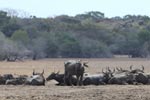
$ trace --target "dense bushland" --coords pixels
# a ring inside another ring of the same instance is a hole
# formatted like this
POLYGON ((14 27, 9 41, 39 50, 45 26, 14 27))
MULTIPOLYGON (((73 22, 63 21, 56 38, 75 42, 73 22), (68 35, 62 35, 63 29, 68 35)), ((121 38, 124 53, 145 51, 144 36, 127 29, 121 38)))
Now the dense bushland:
POLYGON ((127 15, 123 17, 118 17, 109 18, 105 17, 104 13, 102 13, 97 11, 93 11, 81 14, 78 14, 75 16, 62 15, 54 17, 44 18, 39 18, 35 16, 25 17, 18 17, 17 15, 10 13, 6 11, 0 11, 0 59, 2 60, 6 59, 11 61, 16 59, 27 58, 37 59, 41 58, 62 57, 71 57, 78 58, 76 57, 89 58, 112 57, 117 54, 122 55, 128 55, 131 57, 150 57, 150 19, 148 16, 132 15, 127 15))

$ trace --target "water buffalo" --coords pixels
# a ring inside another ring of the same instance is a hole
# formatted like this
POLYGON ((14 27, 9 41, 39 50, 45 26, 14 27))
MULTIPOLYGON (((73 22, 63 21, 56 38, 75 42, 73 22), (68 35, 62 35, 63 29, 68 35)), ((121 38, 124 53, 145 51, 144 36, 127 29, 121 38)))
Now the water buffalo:
MULTIPOLYGON (((118 84, 122 85, 129 84, 133 84, 135 81, 135 75, 130 73, 130 70, 126 70, 121 68, 115 68, 117 69, 113 71, 112 75, 112 77, 108 80, 108 84, 118 84)), ((108 70, 108 74, 110 72, 112 72, 109 68, 108 70)))
POLYGON ((133 74, 140 73, 144 73, 144 66, 142 64, 141 68, 142 67, 141 69, 135 68, 137 69, 133 69, 133 65, 131 65, 130 68, 130 73, 135 73, 133 74))
POLYGON ((112 78, 110 79, 108 83, 111 84, 118 84, 122 85, 129 84, 133 84, 135 81, 135 75, 131 74, 128 74, 124 72, 118 74, 114 74, 112 78))
POLYGON ((33 71, 33 75, 27 78, 25 84, 30 85, 45 85, 45 79, 43 73, 44 75, 44 69, 42 73, 35 73, 35 71, 33 71))
MULTIPOLYGON (((55 73, 56 72, 52 72, 46 79, 47 81, 52 80, 52 79, 57 81, 59 83, 57 84, 55 85, 64 85, 64 74, 59 74, 59 72, 55 73)), ((74 77, 71 77, 72 84, 75 85, 76 85, 77 81, 78 80, 74 77)), ((66 81, 66 85, 70 86, 71 85, 67 78, 66 77, 65 83, 66 81)))
POLYGON ((108 84, 109 81, 113 76, 115 70, 113 71, 110 70, 109 67, 105 69, 107 70, 104 72, 102 68, 103 80, 103 82, 106 84, 108 84))
POLYGON ((137 83, 148 84, 149 84, 149 79, 148 74, 147 76, 144 72, 144 66, 142 64, 141 69, 137 68, 135 69, 131 68, 133 67, 131 64, 130 68, 131 72, 130 73, 135 75, 137 77, 135 78, 137 83))
POLYGON ((135 74, 136 78, 135 78, 137 83, 148 84, 149 84, 149 79, 147 75, 143 73, 142 73, 135 74))
POLYGON ((28 76, 26 75, 20 75, 16 77, 15 78, 6 80, 6 83, 4 84, 9 85, 21 85, 25 83, 28 76))
POLYGON ((3 85, 5 84, 8 79, 13 79, 14 78, 12 74, 3 74, 5 75, 0 75, 0 84, 3 85))
POLYGON ((71 76, 72 77, 74 74, 76 76, 77 80, 77 85, 82 85, 83 84, 82 80, 83 82, 83 76, 85 69, 84 67, 88 67, 87 63, 84 62, 83 64, 79 59, 79 61, 75 60, 68 60, 70 61, 66 61, 64 64, 64 68, 65 66, 64 71, 65 71, 64 74, 64 82, 66 85, 66 80, 68 77, 68 81, 69 79, 71 86, 72 84, 71 76))
POLYGON ((109 79, 108 83, 111 84, 140 84, 138 83, 147 84, 148 82, 148 78, 144 73, 144 66, 142 66, 142 69, 133 69, 131 65, 130 68, 130 70, 124 70, 121 68, 116 68, 117 70, 114 74, 113 72, 113 77, 110 78, 112 79, 109 79))
POLYGON ((104 79, 103 74, 93 74, 91 75, 86 73, 85 75, 84 73, 83 81, 83 85, 101 85, 105 84, 104 81, 104 79))

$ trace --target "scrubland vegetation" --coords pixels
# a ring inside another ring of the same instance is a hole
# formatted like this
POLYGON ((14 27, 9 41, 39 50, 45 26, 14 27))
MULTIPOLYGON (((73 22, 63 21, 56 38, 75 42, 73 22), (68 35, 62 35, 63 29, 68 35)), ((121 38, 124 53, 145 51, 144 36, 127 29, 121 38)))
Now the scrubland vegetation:
POLYGON ((112 57, 115 55, 129 55, 129 57, 150 57, 150 19, 148 16, 134 15, 126 15, 122 17, 117 16, 112 18, 108 18, 101 12, 95 11, 87 12, 82 14, 78 14, 74 16, 62 15, 53 17, 43 18, 39 18, 35 16, 29 16, 19 17, 15 11, 8 10, 6 11, 0 11, 0 60, 5 60, 12 61, 18 59, 27 58, 31 58, 35 60, 41 58, 71 58, 69 57, 76 58, 93 58, 112 57))

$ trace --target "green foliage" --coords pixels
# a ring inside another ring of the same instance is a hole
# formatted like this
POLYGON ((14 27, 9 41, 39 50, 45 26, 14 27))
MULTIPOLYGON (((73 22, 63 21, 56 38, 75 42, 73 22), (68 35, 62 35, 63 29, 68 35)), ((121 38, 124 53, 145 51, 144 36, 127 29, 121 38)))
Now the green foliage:
POLYGON ((21 53, 19 52, 23 53, 22 49, 19 49, 18 45, 13 41, 8 38, 5 37, 3 33, 0 32, 0 60, 4 60, 11 57, 15 57, 21 53))
POLYGON ((0 31, 3 27, 3 26, 9 22, 10 18, 11 17, 7 16, 7 12, 1 11, 0 12, 0 31))
POLYGON ((132 57, 150 57, 150 19, 148 16, 134 15, 127 15, 122 18, 117 16, 113 18, 106 18, 102 12, 96 11, 92 11, 74 16, 63 15, 57 16, 53 18, 42 18, 32 17, 28 18, 10 17, 6 15, 8 15, 6 12, 0 11, 0 31, 3 33, 0 33, 0 59, 5 58, 6 55, 12 56, 15 55, 20 55, 20 52, 24 57, 27 51, 29 53, 28 57, 32 57, 34 59, 49 57, 98 57, 113 57, 113 55, 118 54, 128 55, 132 57))
POLYGON ((39 58, 45 57, 45 53, 44 50, 45 52, 46 43, 45 39, 41 37, 37 37, 39 38, 32 39, 30 47, 31 52, 32 50, 32 54, 33 60, 35 60, 39 58))
POLYGON ((15 21, 11 21, 13 22, 10 22, 3 26, 2 32, 6 35, 4 36, 11 37, 12 35, 15 31, 20 29, 20 26, 18 24, 17 25, 15 21))
POLYGON ((109 48, 105 45, 107 44, 101 42, 97 40, 92 40, 88 38, 84 39, 81 39, 80 42, 81 50, 82 52, 82 56, 86 58, 92 58, 107 57, 111 57, 112 55, 110 52, 109 48))
POLYGON ((73 36, 69 33, 57 33, 55 34, 56 38, 57 43, 58 41, 59 47, 58 45, 59 53, 62 57, 79 57, 80 56, 80 52, 81 52, 79 43, 74 36, 73 36))
POLYGON ((144 30, 142 31, 138 34, 138 37, 141 43, 149 42, 150 40, 150 31, 144 30))
POLYGON ((4 53, 4 49, 3 49, 5 41, 5 37, 3 33, 1 31, 0 34, 0 60, 3 60, 5 55, 4 53))
POLYGON ((89 11, 91 12, 87 12, 84 14, 79 14, 75 16, 76 18, 81 20, 88 19, 99 20, 104 18, 104 16, 105 18, 104 13, 97 11, 89 11))
POLYGON ((79 43, 74 39, 73 38, 71 39, 67 38, 69 39, 65 39, 61 45, 59 49, 60 49, 61 54, 63 57, 80 57, 80 52, 81 52, 79 43), (68 56, 66 56, 66 55, 67 55, 68 56))
POLYGON ((58 57, 59 55, 58 54, 59 48, 59 44, 56 36, 55 35, 57 34, 53 33, 51 33, 45 32, 41 34, 40 37, 44 39, 45 43, 45 47, 41 46, 46 49, 42 51, 46 52, 45 53, 47 58, 48 57, 58 57))
POLYGON ((141 53, 143 57, 145 57, 150 56, 150 31, 144 30, 142 31, 138 34, 139 41, 142 48, 141 51, 143 53, 141 53))
POLYGON ((22 30, 18 30, 14 32, 11 38, 12 40, 17 42, 18 43, 22 44, 26 46, 30 43, 30 40, 27 32, 22 30))
POLYGON ((58 50, 59 52, 58 48, 58 44, 56 43, 54 42, 56 41, 48 40, 46 46, 45 52, 48 58, 49 57, 53 57, 51 58, 58 57, 58 50))

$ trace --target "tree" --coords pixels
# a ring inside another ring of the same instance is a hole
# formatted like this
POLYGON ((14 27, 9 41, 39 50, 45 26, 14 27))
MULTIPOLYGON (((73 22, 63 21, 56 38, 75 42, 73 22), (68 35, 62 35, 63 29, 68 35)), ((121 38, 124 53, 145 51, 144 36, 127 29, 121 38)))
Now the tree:
POLYGON ((143 44, 146 42, 149 42, 150 40, 150 31, 144 30, 142 31, 138 34, 139 41, 142 43, 140 44, 143 44))
POLYGON ((81 57, 81 52, 80 48, 81 48, 78 42, 74 39, 66 39, 68 40, 64 40, 64 41, 60 47, 59 49, 60 51, 60 56, 65 57, 73 57, 78 58, 76 57, 81 57))
POLYGON ((5 23, 6 24, 9 22, 10 18, 11 17, 7 16, 7 12, 3 11, 0 11, 0 29, 1 31, 4 25, 5 27, 5 23))
MULTIPOLYGON (((8 23, 4 26, 3 27, 2 31, 5 35, 7 37, 11 37, 12 35, 15 31, 20 29, 20 26, 15 22, 10 22, 8 23)), ((12 20, 11 19, 11 21, 12 21, 12 20)))
POLYGON ((96 21, 104 18, 104 16, 105 18, 104 13, 97 11, 89 11, 91 12, 87 12, 84 14, 79 14, 75 16, 77 19, 83 20, 88 19, 92 19, 96 21))
POLYGON ((88 58, 92 58, 95 57, 93 58, 106 57, 112 57, 112 55, 109 49, 106 45, 106 44, 101 42, 97 40, 92 40, 88 38, 80 38, 79 42, 80 40, 81 54, 82 56, 81 57, 88 58))
POLYGON ((29 47, 32 52, 32 59, 35 60, 37 59, 46 57, 45 50, 46 46, 46 42, 44 38, 40 37, 36 38, 31 40, 31 44, 30 47, 29 47))
POLYGON ((149 46, 150 42, 150 31, 145 30, 141 31, 138 35, 139 40, 141 47, 141 52, 142 50, 141 55, 144 57, 150 56, 150 44, 149 46))
POLYGON ((3 33, 1 31, 0 34, 0 60, 4 60, 5 58, 5 54, 4 47, 6 39, 3 33))
POLYGON ((30 43, 30 39, 27 32, 23 30, 18 30, 14 32, 11 38, 14 42, 15 41, 21 45, 26 46, 30 43))
POLYGON ((8 61, 15 61, 19 56, 21 51, 21 53, 25 52, 23 50, 18 48, 18 46, 15 42, 10 39, 5 37, 3 33, 0 32, 0 60, 5 60, 6 59, 8 61))
POLYGON ((57 33, 56 36, 58 43, 59 47, 58 45, 59 51, 59 56, 64 57, 80 57, 81 55, 80 56, 81 52, 81 48, 78 41, 76 39, 71 33, 65 32, 67 33, 57 33))

